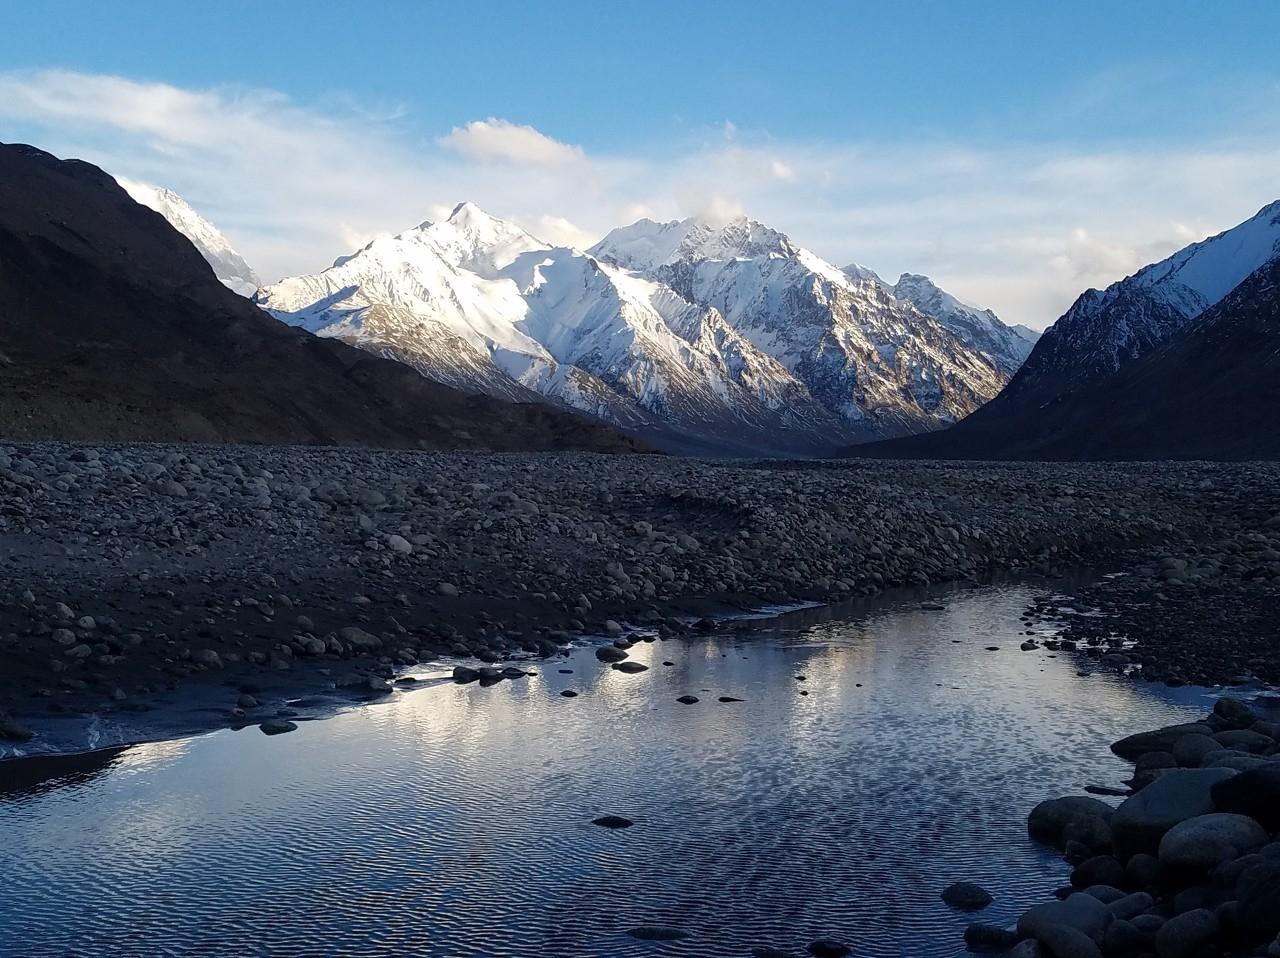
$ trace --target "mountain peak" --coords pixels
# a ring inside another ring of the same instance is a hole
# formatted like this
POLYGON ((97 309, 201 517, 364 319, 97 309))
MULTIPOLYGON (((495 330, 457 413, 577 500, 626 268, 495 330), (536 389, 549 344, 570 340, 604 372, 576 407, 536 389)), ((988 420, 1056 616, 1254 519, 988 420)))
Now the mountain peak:
POLYGON ((466 200, 457 204, 452 210, 446 221, 455 225, 462 225, 497 222, 503 222, 486 211, 471 201, 466 200))
POLYGON ((168 188, 125 178, 117 178, 117 182, 137 202, 158 212, 193 244, 213 269, 215 275, 222 283, 243 296, 252 297, 259 285, 258 277, 217 227, 197 212, 182 196, 168 188))
POLYGON ((848 277, 856 281, 870 281, 886 287, 888 286, 878 274, 870 268, 857 263, 852 263, 840 270, 848 277))
POLYGON ((612 231, 588 252, 628 269, 646 270, 683 260, 718 261, 774 255, 793 257, 800 251, 786 235, 744 215, 739 215, 727 220, 717 220, 705 215, 658 223, 646 218, 612 231))

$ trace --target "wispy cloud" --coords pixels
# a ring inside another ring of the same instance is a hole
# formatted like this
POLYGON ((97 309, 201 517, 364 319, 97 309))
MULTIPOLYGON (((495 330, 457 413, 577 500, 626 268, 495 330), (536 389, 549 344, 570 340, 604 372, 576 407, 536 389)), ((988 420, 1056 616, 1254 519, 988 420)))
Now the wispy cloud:
POLYGON ((1066 143, 1021 143, 999 147, 957 142, 785 141, 729 124, 639 153, 591 153, 530 126, 493 117, 465 122, 424 142, 407 134, 404 112, 396 106, 371 109, 340 99, 304 104, 276 92, 232 87, 197 90, 124 78, 60 71, 0 72, 0 119, 7 139, 25 138, 57 154, 85 158, 116 174, 171 186, 222 228, 266 279, 318 269, 372 237, 439 217, 466 198, 552 242, 585 245, 611 228, 644 216, 659 219, 698 214, 721 219, 742 212, 770 223, 839 265, 856 260, 890 277, 907 270, 928 273, 964 299, 990 305, 1008 320, 1044 326, 1062 312, 1085 286, 1101 286, 1189 242, 1231 226, 1280 194, 1280 130, 1242 129, 1237 139, 1172 148, 1129 143, 1122 150, 1066 143))
POLYGON ((496 118, 469 122, 439 139, 441 145, 472 159, 497 161, 518 165, 559 166, 584 160, 584 152, 580 147, 560 142, 527 125, 520 125, 496 118))

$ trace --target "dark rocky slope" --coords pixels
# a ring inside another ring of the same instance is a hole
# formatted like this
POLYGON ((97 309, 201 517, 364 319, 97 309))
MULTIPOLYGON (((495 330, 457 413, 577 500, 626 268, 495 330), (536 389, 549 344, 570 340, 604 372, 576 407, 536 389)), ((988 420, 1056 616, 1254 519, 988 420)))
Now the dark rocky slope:
POLYGON ((233 441, 516 450, 563 448, 628 451, 637 445, 613 429, 549 407, 472 397, 424 379, 405 366, 282 325, 220 284, 196 249, 157 213, 136 203, 109 175, 88 163, 59 159, 30 146, 0 144, 0 435, 18 439, 233 441))
POLYGON ((948 431, 856 448, 853 455, 897 458, 1052 459, 1212 459, 1235 460, 1280 458, 1280 258, 1259 268, 1220 302, 1146 356, 1111 375, 1074 384, 1060 382, 1051 394, 1023 381, 1021 373, 998 398, 948 431))

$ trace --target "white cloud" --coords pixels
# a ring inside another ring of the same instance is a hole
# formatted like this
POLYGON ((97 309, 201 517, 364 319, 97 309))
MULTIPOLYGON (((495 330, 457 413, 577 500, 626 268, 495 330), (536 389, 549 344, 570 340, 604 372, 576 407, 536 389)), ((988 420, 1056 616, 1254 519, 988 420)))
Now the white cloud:
POLYGON ((581 228, 563 217, 551 215, 542 215, 533 218, 525 217, 515 218, 515 222, 529 233, 547 243, 554 245, 573 247, 581 249, 591 245, 600 238, 598 234, 581 228))
POLYGON ((471 122, 461 127, 456 127, 439 141, 442 146, 474 159, 509 163, 554 166, 578 162, 585 158, 581 147, 565 144, 546 135, 531 126, 514 124, 502 119, 490 118, 471 122))
POLYGON ((23 138, 59 155, 86 158, 113 173, 172 187, 221 228, 265 279, 318 270, 374 237, 442 217, 466 198, 552 242, 585 246, 611 228, 644 217, 661 220, 696 214, 722 220, 747 212, 836 263, 861 262, 890 278, 905 270, 927 273, 962 298, 992 307, 1006 319, 1042 327, 1060 315, 1085 286, 1102 286, 1184 244, 1236 224, 1279 194, 1280 133, 1254 133, 1221 143, 1105 150, 1059 143, 979 147, 958 143, 795 142, 754 135, 729 124, 635 155, 587 152, 529 127, 491 118, 468 123, 425 145, 408 135, 402 109, 365 109, 342 98, 304 105, 275 92, 229 87, 200 90, 64 71, 0 72, 0 120, 7 140, 23 138))
POLYGON ((781 180, 790 181, 795 179, 795 172, 790 166, 779 160, 775 159, 770 162, 770 169, 775 178, 781 180))

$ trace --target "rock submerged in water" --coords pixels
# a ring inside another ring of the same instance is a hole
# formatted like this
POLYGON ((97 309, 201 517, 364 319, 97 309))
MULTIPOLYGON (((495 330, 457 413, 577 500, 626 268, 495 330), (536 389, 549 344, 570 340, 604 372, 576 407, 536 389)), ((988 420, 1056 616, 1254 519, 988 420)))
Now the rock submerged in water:
POLYGON ((997 925, 982 923, 974 923, 966 927, 964 934, 964 940, 966 945, 970 950, 979 952, 1006 951, 1016 945, 1021 938, 1017 933, 997 925))
POLYGON ((1028 817, 1028 831, 1032 838, 1048 843, 1061 846, 1064 841, 1066 831, 1072 824, 1097 820, 1109 825, 1116 809, 1101 800, 1084 796, 1066 796, 1044 801, 1035 806, 1028 817))
POLYGON ((844 958, 852 954, 852 949, 843 943, 828 939, 821 939, 811 942, 806 948, 807 953, 815 958, 844 958))
POLYGON ((648 666, 634 661, 625 661, 613 663, 611 667, 613 670, 629 674, 637 674, 648 670, 648 666))
POLYGON ((641 926, 627 930, 626 934, 633 938, 644 941, 674 941, 687 939, 692 936, 689 932, 679 928, 664 926, 641 926))
POLYGON ((625 650, 617 648, 611 645, 599 646, 595 651, 595 655, 598 660, 609 663, 618 663, 628 658, 628 654, 625 650))
POLYGON ((988 891, 975 883, 967 882, 957 882, 946 887, 941 894, 941 898, 946 904, 964 911, 980 911, 992 903, 993 897, 988 891))
POLYGON ((676 702, 687 705, 697 704, 700 700, 697 696, 691 695, 682 695, 676 699, 676 702))
POLYGON ((22 743, 29 741, 34 737, 34 732, 29 728, 13 719, 0 711, 0 739, 22 743))
POLYGON ((624 817, 610 814, 592 820, 591 824, 610 829, 626 829, 636 824, 631 820, 624 817))
POLYGON ((285 734, 297 730, 298 726, 295 722, 282 719, 269 719, 259 724, 259 729, 265 734, 271 736, 285 734))

